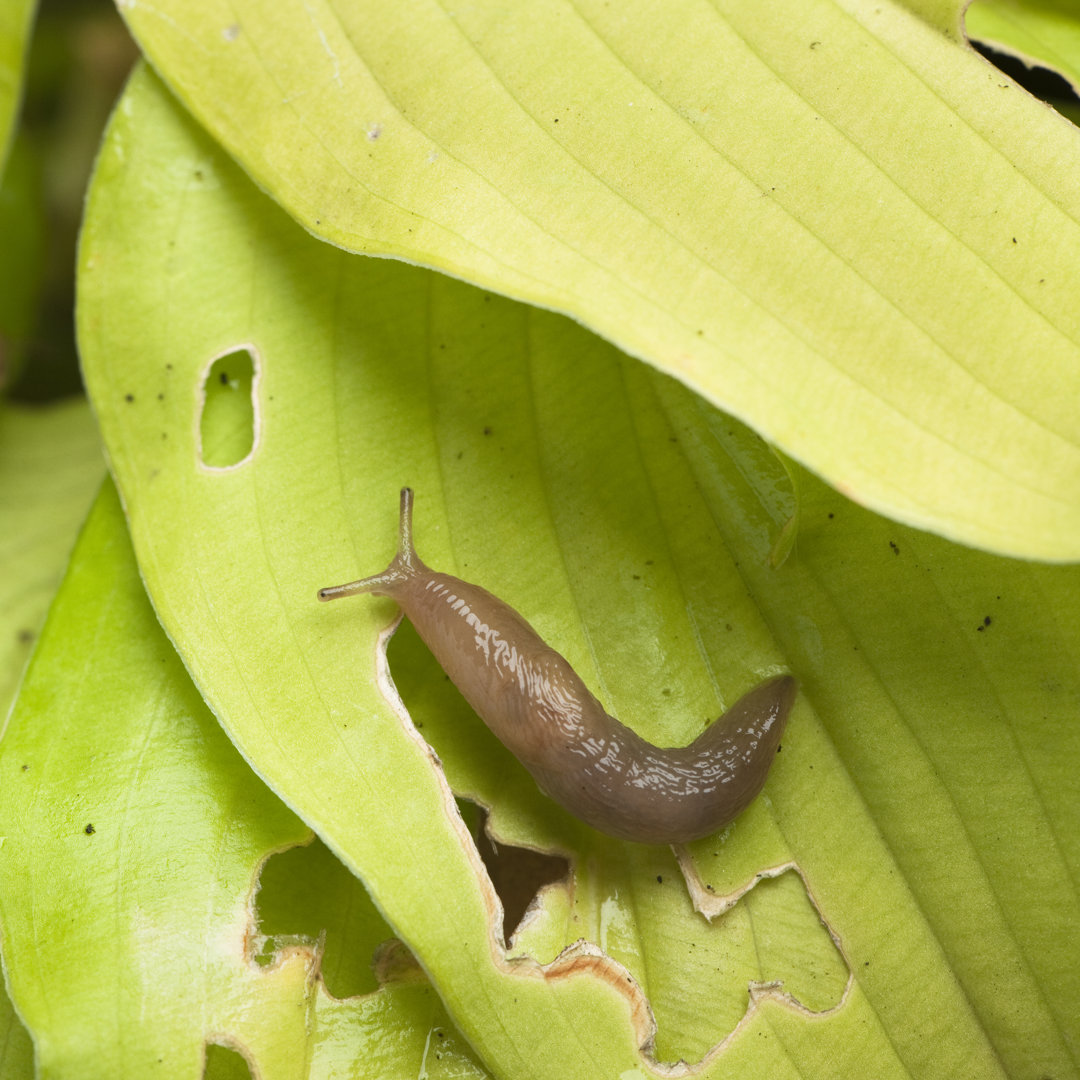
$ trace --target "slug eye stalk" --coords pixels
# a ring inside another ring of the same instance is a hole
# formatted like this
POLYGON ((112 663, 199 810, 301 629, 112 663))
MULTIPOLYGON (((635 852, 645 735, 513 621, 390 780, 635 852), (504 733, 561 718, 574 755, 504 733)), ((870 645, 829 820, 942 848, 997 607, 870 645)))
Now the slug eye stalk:
POLYGON ((400 503, 399 541, 397 554, 387 569, 379 574, 344 584, 320 589, 317 594, 320 601, 327 601, 364 593, 384 594, 389 587, 404 580, 419 569, 426 569, 417 557, 412 540, 412 520, 413 492, 411 488, 406 487, 401 490, 400 503))

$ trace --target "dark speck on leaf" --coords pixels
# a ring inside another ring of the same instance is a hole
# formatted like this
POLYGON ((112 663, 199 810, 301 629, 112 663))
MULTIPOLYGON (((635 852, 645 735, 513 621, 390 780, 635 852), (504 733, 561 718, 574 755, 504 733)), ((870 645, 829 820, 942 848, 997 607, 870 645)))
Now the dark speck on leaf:
POLYGON ((229 383, 229 378, 227 372, 223 371, 219 375, 220 382, 223 386, 227 386, 229 383))
POLYGON ((20 644, 30 644, 34 639, 34 631, 28 628, 24 628, 18 631, 17 639, 20 644))
POLYGON ((897 545, 894 541, 890 540, 889 545, 895 555, 899 555, 900 553, 899 547, 897 545))
POLYGON ((831 513, 828 513, 828 518, 829 520, 833 520, 835 516, 833 512, 829 512, 831 513))
POLYGON ((490 436, 492 433, 492 428, 489 426, 485 426, 482 433, 486 436, 490 436))
POLYGON ((125 396, 125 401, 128 403, 133 403, 135 399, 133 393, 126 393, 125 396))
POLYGON ((28 771, 30 767, 29 764, 24 764, 20 767, 23 772, 28 771))
POLYGON ((84 831, 86 835, 93 835, 96 831, 93 824, 86 824, 84 831))
POLYGON ((656 881, 662 885, 663 881, 662 875, 657 875, 656 881))

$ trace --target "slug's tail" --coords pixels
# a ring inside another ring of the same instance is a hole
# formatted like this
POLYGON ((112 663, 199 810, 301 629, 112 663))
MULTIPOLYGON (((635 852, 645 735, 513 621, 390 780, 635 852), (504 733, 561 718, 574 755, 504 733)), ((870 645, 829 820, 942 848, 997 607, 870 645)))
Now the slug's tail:
POLYGON ((760 769, 760 788, 784 731, 799 686, 792 676, 784 675, 768 679, 747 693, 691 744, 695 751, 708 755, 720 750, 736 749, 746 762, 750 773, 760 769))
POLYGON ((326 601, 363 593, 379 593, 393 595, 395 588, 412 578, 424 565, 417 555, 412 540, 412 518, 413 492, 411 488, 406 487, 401 490, 400 503, 400 527, 398 552, 386 570, 379 574, 344 584, 320 589, 318 593, 319 600, 326 601))

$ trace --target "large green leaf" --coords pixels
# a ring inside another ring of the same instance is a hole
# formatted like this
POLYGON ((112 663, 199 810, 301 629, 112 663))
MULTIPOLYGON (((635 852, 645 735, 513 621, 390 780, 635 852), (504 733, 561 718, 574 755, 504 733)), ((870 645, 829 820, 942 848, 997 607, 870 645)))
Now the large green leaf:
POLYGON ((701 1076, 1076 1077, 1080 974, 1061 944, 1080 933, 1078 809, 1070 787, 1080 754, 1077 669, 1080 575, 979 555, 875 517, 799 472, 801 533, 782 568, 771 557, 795 503, 787 472, 765 445, 672 380, 650 371, 569 321, 397 262, 356 258, 308 237, 249 183, 145 71, 129 85, 99 162, 83 237, 79 323, 86 376, 127 509, 140 567, 162 622, 225 728, 252 766, 363 880, 390 924, 414 951, 462 1031, 497 1077, 650 1076, 654 1059, 694 1058, 731 1033, 700 1069, 701 1076), (397 488, 416 487, 418 547, 430 563, 486 584, 521 610, 574 663, 611 709, 657 743, 681 743, 750 684, 789 664, 805 689, 764 795, 732 828, 679 854, 685 885, 669 853, 606 841, 551 804, 473 716, 440 697, 447 686, 409 639, 383 658, 396 609, 383 599, 319 606, 314 589, 383 567, 395 547, 397 488), (451 793, 490 803, 497 838, 573 855, 573 882, 550 887, 511 951, 503 946, 498 904, 451 793), (717 916, 757 881, 770 879, 711 925, 693 907, 717 916), (582 935, 592 942, 541 965, 582 935))
POLYGON ((965 15, 967 29, 972 36, 1019 57, 1029 64, 1039 64, 1059 72, 1076 88, 1080 88, 1080 13, 1072 0, 974 0, 965 15))
MULTIPOLYGON (((96 429, 85 401, 73 401, 42 409, 6 405, 0 408, 0 520, 5 524, 0 534, 0 722, 6 718, 17 686, 61 574, 79 523, 104 472, 96 429)), ((26 1080, 33 1075, 33 1051, 29 1037, 15 1013, 5 989, 0 986, 0 1080, 26 1080)))
POLYGON ((120 0, 121 11, 159 72, 230 153, 307 229, 343 247, 423 263, 536 305, 566 312, 741 418, 855 500, 897 518, 991 550, 1053 560, 1080 558, 1080 450, 1075 402, 1080 394, 1080 327, 1074 298, 1080 278, 1080 135, 973 52, 959 33, 960 0, 765 0, 666 0, 441 4, 431 0, 228 0, 120 0))
MULTIPOLYGON (((270 853, 310 837, 305 826, 268 792, 221 733, 154 618, 137 572, 118 500, 110 483, 94 505, 0 747, 0 914, 6 974, 14 1001, 33 1034, 41 1077, 201 1077, 207 1045, 233 1046, 262 1077, 346 1076, 357 1059, 390 1080, 424 1074, 434 1078, 483 1077, 422 977, 342 1002, 329 996, 316 976, 320 954, 309 939, 294 937, 257 966, 253 952, 259 940, 252 902, 260 864, 270 853)), ((388 931, 365 900, 352 914, 351 945, 388 931)), ((333 875, 308 863, 309 877, 334 892, 333 875)), ((271 881, 276 917, 294 908, 271 881)))

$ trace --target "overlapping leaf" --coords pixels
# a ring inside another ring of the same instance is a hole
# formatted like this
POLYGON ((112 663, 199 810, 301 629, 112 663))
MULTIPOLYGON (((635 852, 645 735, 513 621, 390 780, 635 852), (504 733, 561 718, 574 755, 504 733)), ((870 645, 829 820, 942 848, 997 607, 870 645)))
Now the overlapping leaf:
MULTIPOLYGON (((0 519, 5 525, 0 537, 0 724, 6 719, 11 703, 79 525, 104 471, 96 428, 83 401, 36 409, 6 405, 0 408, 0 519)), ((30 1038, 16 1014, 4 988, 0 987, 0 1079, 26 1080, 33 1075, 33 1051, 30 1038)))
MULTIPOLYGON (((0 917, 7 977, 16 1003, 33 1036, 41 1076, 84 1077, 201 1076, 208 1044, 236 1048, 260 1077, 325 1077, 345 1075, 357 1059, 386 1077, 483 1077, 423 978, 344 1001, 330 998, 315 979, 317 952, 301 937, 257 966, 254 891, 258 867, 267 854, 307 838, 305 826, 269 793, 221 733, 154 618, 137 572, 118 499, 109 484, 88 521, 0 748, 0 917)), ((368 903, 355 912, 350 945, 387 930, 368 903)), ((314 879, 335 889, 323 871, 314 879)))
POLYGON ((397 488, 416 487, 418 546, 429 562, 493 587, 566 653, 611 709, 658 743, 683 742, 750 683, 789 663, 805 691, 764 797, 732 830, 682 856, 699 905, 717 910, 762 874, 794 868, 774 884, 811 900, 837 941, 851 978, 842 994, 811 987, 815 962, 839 972, 792 906, 759 894, 767 922, 743 938, 762 954, 755 982, 780 976, 813 1016, 775 989, 754 992, 746 1019, 700 1075, 990 1077, 1076 1074, 1077 973, 1051 942, 1080 928, 1076 805, 1067 795, 1076 746, 1078 575, 981 556, 882 521, 802 474, 799 539, 779 570, 769 560, 793 504, 786 473, 766 447, 686 390, 618 353, 574 324, 410 266, 352 257, 306 236, 247 182, 145 72, 129 88, 100 161, 84 236, 79 329, 87 376, 127 508, 141 569, 166 629, 243 756, 365 882, 390 923, 415 951, 461 1029, 496 1076, 649 1075, 647 996, 661 1025, 654 1051, 666 1060, 703 1053, 745 1009, 747 968, 695 998, 696 961, 676 992, 679 954, 733 955, 745 910, 709 927, 693 910, 668 856, 626 852, 554 809, 475 719, 438 700, 443 681, 405 646, 392 667, 422 729, 403 714, 382 657, 394 606, 374 599, 326 608, 314 601, 315 588, 381 568, 393 552, 397 488), (453 790, 490 804, 498 836, 575 855, 573 887, 550 889, 512 957, 501 944, 495 898, 428 744, 438 752, 453 790), (238 464, 211 469, 200 458, 204 396, 229 413, 230 377, 220 392, 204 382, 217 357, 251 355, 254 426, 222 437, 238 464), (626 967, 580 951, 553 969, 537 966, 583 933, 626 967))
POLYGON ((1080 135, 975 54, 960 35, 960 0, 785 0, 607 4, 605 0, 445 5, 432 0, 122 1, 121 10, 158 71, 229 152, 307 229, 343 247, 416 261, 538 305, 566 312, 736 415, 856 500, 900 519, 991 550, 1057 561, 1080 557, 1080 427, 1072 404, 1080 393, 1080 329, 1074 300, 1080 275, 1080 135))

